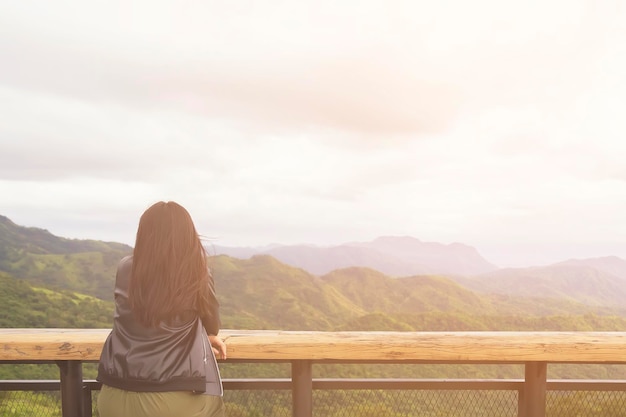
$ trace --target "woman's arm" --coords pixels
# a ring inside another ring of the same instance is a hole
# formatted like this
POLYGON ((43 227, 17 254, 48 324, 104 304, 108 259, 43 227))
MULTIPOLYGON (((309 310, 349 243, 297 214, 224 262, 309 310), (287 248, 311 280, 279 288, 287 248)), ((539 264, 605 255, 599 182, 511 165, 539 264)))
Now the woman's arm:
POLYGON ((225 344, 223 340, 219 336, 215 335, 209 335, 208 337, 214 353, 217 359, 227 359, 227 349, 225 344))

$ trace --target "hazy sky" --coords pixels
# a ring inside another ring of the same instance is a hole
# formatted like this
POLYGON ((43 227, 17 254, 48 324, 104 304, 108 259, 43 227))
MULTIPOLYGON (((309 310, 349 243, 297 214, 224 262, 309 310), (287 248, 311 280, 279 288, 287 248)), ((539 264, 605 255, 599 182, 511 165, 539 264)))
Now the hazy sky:
POLYGON ((21 225, 45 228, 62 237, 102 239, 133 244, 138 217, 155 200, 175 200, 189 209, 201 234, 228 246, 304 243, 326 245, 369 240, 382 235, 409 235, 423 240, 474 245, 488 260, 504 266, 560 260, 565 257, 616 255, 626 258, 626 10, 623 0, 325 1, 98 1, 3 1, 0 22, 0 213, 21 225), (526 252, 530 244, 543 248, 526 252))

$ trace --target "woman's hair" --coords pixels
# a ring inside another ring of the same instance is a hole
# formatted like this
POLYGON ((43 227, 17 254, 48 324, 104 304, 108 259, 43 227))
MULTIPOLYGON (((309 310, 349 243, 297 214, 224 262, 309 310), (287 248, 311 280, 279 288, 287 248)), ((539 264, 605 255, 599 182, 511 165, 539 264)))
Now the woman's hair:
POLYGON ((141 323, 149 327, 156 326, 161 321, 168 321, 179 315, 195 310, 200 317, 210 315, 210 301, 215 299, 212 280, 207 265, 206 252, 198 235, 190 215, 181 205, 171 202, 157 202, 147 209, 140 218, 133 255, 132 271, 129 287, 129 301, 134 314, 141 323))

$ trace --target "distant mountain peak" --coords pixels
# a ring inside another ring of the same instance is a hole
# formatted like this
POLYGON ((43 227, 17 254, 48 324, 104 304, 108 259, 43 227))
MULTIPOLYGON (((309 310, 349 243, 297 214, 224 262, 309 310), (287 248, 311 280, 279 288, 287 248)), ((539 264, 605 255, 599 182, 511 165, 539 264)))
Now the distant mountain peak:
POLYGON ((586 258, 571 258, 565 261, 559 263, 570 263, 591 262, 595 261, 602 262, 604 261, 609 262, 626 262, 626 260, 614 255, 611 255, 607 256, 596 257, 586 258))
POLYGON ((584 266, 593 268, 613 275, 621 278, 626 279, 626 260, 623 259, 617 256, 612 255, 610 256, 580 259, 571 259, 554 264, 557 266, 575 266, 579 267, 584 266))
POLYGON ((314 274, 322 275, 334 270, 349 267, 367 267, 392 276, 407 276, 427 274, 473 275, 497 269, 482 257, 476 249, 470 246, 458 243, 448 245, 434 242, 424 242, 412 236, 381 236, 369 242, 352 242, 334 246, 324 247, 303 244, 291 245, 284 245, 263 250, 243 250, 243 248, 223 248, 215 247, 217 253, 225 254, 236 257, 249 257, 255 254, 269 254, 284 263, 304 269, 314 274))
POLYGON ((411 243, 415 242, 417 243, 421 243, 421 240, 417 238, 411 236, 405 235, 401 236, 387 235, 388 236, 383 236, 376 238, 371 242, 376 243, 386 242, 399 243, 411 243))

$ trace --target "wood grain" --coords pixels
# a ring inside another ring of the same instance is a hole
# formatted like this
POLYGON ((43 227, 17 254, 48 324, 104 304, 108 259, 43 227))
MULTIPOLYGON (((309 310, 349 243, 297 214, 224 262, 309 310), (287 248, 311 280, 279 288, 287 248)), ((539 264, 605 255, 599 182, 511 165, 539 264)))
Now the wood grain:
MULTIPOLYGON (((257 360, 372 361, 420 361, 513 363, 522 362, 605 363, 626 363, 626 332, 334 332, 223 330, 220 334, 227 344, 229 359, 257 360)), ((72 360, 97 361, 103 344, 111 329, 0 329, 0 360, 10 361, 51 360, 72 360)))

